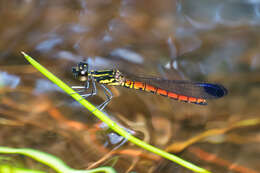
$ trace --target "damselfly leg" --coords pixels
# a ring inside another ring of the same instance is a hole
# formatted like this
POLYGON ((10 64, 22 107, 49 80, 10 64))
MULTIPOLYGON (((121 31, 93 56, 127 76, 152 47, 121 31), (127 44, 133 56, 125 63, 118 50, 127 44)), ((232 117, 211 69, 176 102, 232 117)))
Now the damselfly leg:
POLYGON ((103 110, 111 100, 113 96, 112 92, 106 87, 102 84, 99 86, 101 86, 103 90, 105 95, 106 95, 107 99, 101 104, 98 106, 99 110, 103 110))
POLYGON ((91 93, 84 94, 80 94, 80 93, 85 92, 88 90, 89 86, 89 81, 85 82, 88 83, 84 86, 72 86, 73 89, 82 89, 76 92, 79 93, 83 98, 87 98, 87 97, 96 95, 97 93, 97 91, 95 81, 92 80, 92 82, 91 93))
MULTIPOLYGON (((81 89, 75 93, 81 94, 80 95, 84 98, 88 98, 87 97, 96 95, 97 93, 96 82, 93 80, 91 80, 92 84, 91 91, 91 93, 83 94, 80 93, 86 92, 89 88, 89 81, 87 81, 85 86, 72 86, 73 89, 81 89)), ((106 87, 102 84, 100 85, 103 90, 105 95, 108 98, 105 101, 98 106, 96 107, 100 110, 103 110, 111 100, 113 96, 112 92, 106 87)), ((76 94, 74 93, 73 93, 71 94, 76 94)))

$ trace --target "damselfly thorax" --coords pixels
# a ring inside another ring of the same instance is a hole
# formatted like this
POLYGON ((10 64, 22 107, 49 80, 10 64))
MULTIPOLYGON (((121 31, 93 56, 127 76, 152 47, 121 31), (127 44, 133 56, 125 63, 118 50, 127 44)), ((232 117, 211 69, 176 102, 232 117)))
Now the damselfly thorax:
POLYGON ((103 89, 106 96, 107 96, 107 100, 99 106, 101 110, 107 105, 112 98, 112 92, 104 85, 122 86, 128 88, 145 91, 167 97, 179 101, 201 105, 207 105, 207 99, 216 99, 222 97, 227 94, 227 89, 220 84, 216 84, 200 82, 196 82, 177 80, 167 80, 159 78, 140 77, 132 75, 126 75, 122 73, 117 69, 103 70, 96 70, 98 71, 88 69, 88 63, 80 62, 77 66, 72 69, 73 75, 81 81, 85 82, 85 86, 73 86, 73 88, 80 89, 85 89, 78 92, 85 92, 89 87, 89 83, 92 82, 93 87, 91 93, 86 94, 82 94, 83 97, 94 96, 97 92, 96 87, 96 83, 100 85, 103 89))

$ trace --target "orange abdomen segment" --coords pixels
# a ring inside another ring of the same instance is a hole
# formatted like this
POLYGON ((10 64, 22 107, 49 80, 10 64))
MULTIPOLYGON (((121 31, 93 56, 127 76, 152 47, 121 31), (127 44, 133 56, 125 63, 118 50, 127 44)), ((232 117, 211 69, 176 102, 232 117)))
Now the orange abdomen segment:
POLYGON ((150 85, 146 84, 147 83, 133 81, 129 80, 126 80, 124 84, 122 85, 128 88, 133 88, 137 90, 141 90, 149 92, 163 96, 180 101, 192 103, 196 104, 205 105, 207 104, 205 99, 192 97, 182 95, 174 93, 175 92, 169 92, 166 90, 150 85))
POLYGON ((205 99, 200 98, 190 97, 182 95, 177 94, 172 92, 169 92, 165 90, 149 85, 145 84, 147 85, 143 85, 145 86, 145 91, 160 95, 168 97, 172 99, 179 100, 179 101, 193 103, 198 104, 205 105, 207 104, 205 99))
POLYGON ((170 92, 169 91, 168 96, 169 98, 173 99, 178 100, 178 96, 179 97, 177 94, 170 92))
POLYGON ((140 90, 144 90, 145 88, 145 83, 141 82, 134 82, 134 89, 140 90))
POLYGON ((157 91, 158 96, 159 95, 166 96, 168 97, 168 91, 158 88, 157 91))
POLYGON ((145 90, 145 91, 150 92, 155 94, 156 93, 158 88, 155 87, 150 85, 146 85, 145 90))

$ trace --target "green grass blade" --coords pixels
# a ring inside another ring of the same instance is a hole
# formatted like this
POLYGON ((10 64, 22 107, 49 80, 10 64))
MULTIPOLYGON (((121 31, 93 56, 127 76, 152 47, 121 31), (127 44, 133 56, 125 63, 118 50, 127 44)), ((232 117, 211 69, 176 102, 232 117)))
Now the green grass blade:
POLYGON ((6 165, 0 165, 0 173, 47 173, 42 171, 36 170, 26 169, 24 168, 20 168, 8 165, 4 164, 6 165))
POLYGON ((99 172, 112 173, 116 173, 114 169, 110 167, 101 167, 89 170, 79 170, 73 169, 68 166, 60 159, 50 154, 36 150, 27 148, 16 148, 4 147, 0 146, 0 153, 5 154, 19 154, 27 156, 46 165, 60 173, 95 173, 99 172))
POLYGON ((82 97, 67 85, 51 73, 32 58, 25 53, 23 51, 22 53, 27 60, 37 69, 43 74, 50 80, 57 85, 76 100, 77 101, 96 116, 102 121, 108 125, 109 127, 120 135, 127 139, 131 142, 147 150, 163 157, 174 162, 183 166, 195 172, 202 173, 210 173, 210 171, 206 170, 195 165, 182 159, 179 157, 172 154, 166 152, 146 143, 139 139, 133 136, 127 132, 110 119, 102 112, 99 110, 93 105, 82 97))

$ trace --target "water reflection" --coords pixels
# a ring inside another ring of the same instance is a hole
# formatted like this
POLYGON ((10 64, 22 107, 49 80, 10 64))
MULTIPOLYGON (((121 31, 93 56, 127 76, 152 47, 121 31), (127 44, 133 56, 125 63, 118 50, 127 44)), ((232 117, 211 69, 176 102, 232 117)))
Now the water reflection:
POLYGON ((200 0, 195 2, 193 1, 182 1, 179 5, 178 11, 192 24, 194 28, 201 29, 213 29, 217 25, 221 24, 230 27, 235 27, 245 25, 260 25, 259 14, 259 2, 255 1, 256 2, 248 1, 232 1, 234 0, 226 1, 213 1, 209 2, 204 0, 200 0))
POLYGON ((125 49, 120 48, 115 50, 114 49, 111 53, 111 56, 113 56, 121 58, 127 60, 127 61, 139 64, 142 64, 143 62, 143 57, 139 54, 138 54, 135 52, 125 49))
POLYGON ((19 76, 13 75, 10 74, 6 72, 1 72, 0 70, 0 87, 6 87, 15 88, 19 85, 20 81, 21 80, 19 76))
POLYGON ((64 41, 60 38, 50 38, 50 39, 43 41, 36 46, 36 50, 41 51, 42 51, 46 52, 51 50, 56 46, 62 43, 64 41))
POLYGON ((40 94, 48 92, 52 92, 56 91, 63 92, 63 90, 56 85, 51 82, 52 81, 40 79, 36 81, 36 85, 34 91, 35 93, 40 94))

